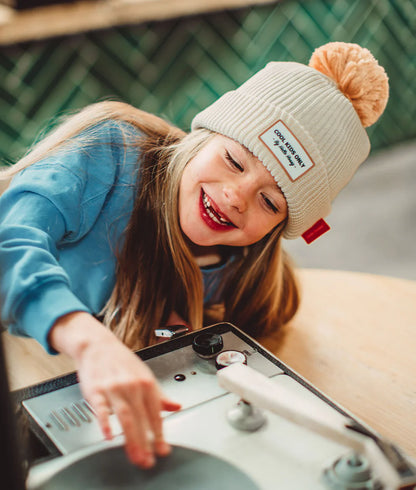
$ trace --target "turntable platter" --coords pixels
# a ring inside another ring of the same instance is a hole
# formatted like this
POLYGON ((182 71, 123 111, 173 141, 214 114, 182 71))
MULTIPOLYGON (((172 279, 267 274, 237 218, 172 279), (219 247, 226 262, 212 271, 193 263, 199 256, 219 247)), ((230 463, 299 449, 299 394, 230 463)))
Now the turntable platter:
POLYGON ((124 489, 135 489, 158 490, 162 489, 177 490, 212 490, 212 488, 237 488, 243 490, 258 490, 258 486, 238 468, 219 458, 204 452, 178 446, 173 446, 171 455, 164 458, 159 458, 154 468, 149 470, 143 470, 133 465, 127 460, 123 448, 119 446, 104 449, 86 456, 61 468, 43 482, 39 482, 40 478, 35 486, 30 486, 30 490, 73 490, 74 488, 119 490, 124 489))

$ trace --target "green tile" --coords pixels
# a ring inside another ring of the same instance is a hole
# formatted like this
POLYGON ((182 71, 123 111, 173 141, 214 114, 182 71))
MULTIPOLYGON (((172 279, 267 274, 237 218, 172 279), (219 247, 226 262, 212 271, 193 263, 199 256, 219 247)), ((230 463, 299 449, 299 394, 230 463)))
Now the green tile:
POLYGON ((105 98, 124 100, 145 110, 155 112, 187 130, 194 115, 224 92, 235 87, 271 60, 292 60, 307 62, 314 48, 329 41, 338 40, 359 43, 369 48, 385 67, 389 75, 391 88, 390 100, 384 115, 369 132, 374 148, 381 148, 416 136, 416 3, 412 0, 310 0, 302 2, 287 0, 272 4, 237 9, 217 13, 123 27, 1 48, 0 57, 0 159, 3 163, 16 160, 55 116, 105 98))

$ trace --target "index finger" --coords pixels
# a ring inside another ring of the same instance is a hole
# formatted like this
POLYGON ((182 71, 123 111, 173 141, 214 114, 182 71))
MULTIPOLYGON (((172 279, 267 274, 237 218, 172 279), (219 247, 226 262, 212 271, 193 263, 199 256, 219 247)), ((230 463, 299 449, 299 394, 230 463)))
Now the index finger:
MULTIPOLYGON (((163 419, 161 415, 162 405, 162 395, 159 388, 155 383, 149 387, 145 397, 144 398, 144 404, 147 414, 149 425, 153 435, 153 443, 156 454, 160 456, 165 456, 170 453, 171 449, 165 440, 163 434, 163 419)), ((175 406, 176 409, 179 408, 175 406)))
POLYGON ((112 403, 113 409, 118 418, 125 437, 125 447, 129 460, 133 463, 145 468, 153 467, 154 461, 153 449, 151 442, 151 434, 149 428, 150 425, 148 420, 147 411, 144 404, 141 390, 133 390, 123 396, 117 395, 112 398, 112 403))

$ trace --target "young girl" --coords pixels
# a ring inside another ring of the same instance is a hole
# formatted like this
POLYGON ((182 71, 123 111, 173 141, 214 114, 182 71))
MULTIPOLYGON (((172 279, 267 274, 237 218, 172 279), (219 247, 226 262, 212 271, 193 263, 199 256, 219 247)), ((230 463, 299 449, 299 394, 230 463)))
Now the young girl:
POLYGON ((328 229, 323 219, 330 213, 331 202, 369 154, 370 144, 364 128, 375 122, 384 110, 388 96, 387 75, 368 51, 354 44, 331 43, 316 50, 308 66, 292 62, 270 63, 236 90, 229 92, 195 117, 188 135, 158 118, 122 103, 108 102, 92 105, 64 122, 12 168, 1 173, 1 181, 15 177, 0 199, 0 297, 1 321, 12 333, 34 337, 51 353, 63 352, 75 359, 82 393, 95 410, 104 435, 110 439, 109 414, 115 411, 126 435, 126 450, 131 461, 143 467, 153 466, 155 455, 167 455, 170 449, 163 437, 160 411, 180 409, 178 404, 164 397, 148 367, 130 351, 155 342, 154 328, 180 322, 198 330, 204 324, 204 315, 212 305, 222 305, 225 318, 256 337, 289 321, 297 310, 299 298, 293 270, 281 247, 281 237, 292 239, 303 235, 308 243, 328 229))

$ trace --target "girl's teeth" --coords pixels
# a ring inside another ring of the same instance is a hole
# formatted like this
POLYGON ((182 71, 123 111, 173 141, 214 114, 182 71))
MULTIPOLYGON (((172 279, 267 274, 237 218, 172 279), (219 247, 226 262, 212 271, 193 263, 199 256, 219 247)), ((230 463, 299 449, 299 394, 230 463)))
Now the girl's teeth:
POLYGON ((207 208, 207 212, 211 219, 216 222, 216 223, 221 224, 221 223, 213 213, 208 209, 207 208))
POLYGON ((203 202, 207 212, 211 219, 217 223, 222 224, 228 224, 228 221, 227 221, 220 216, 219 219, 211 210, 211 203, 207 196, 205 195, 204 194, 203 201, 203 202))

